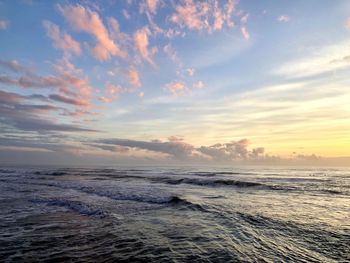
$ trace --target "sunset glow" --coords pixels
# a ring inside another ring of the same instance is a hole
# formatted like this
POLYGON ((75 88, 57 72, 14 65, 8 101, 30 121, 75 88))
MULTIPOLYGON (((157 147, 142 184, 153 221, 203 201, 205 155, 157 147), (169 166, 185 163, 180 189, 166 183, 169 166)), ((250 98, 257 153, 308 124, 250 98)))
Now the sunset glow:
POLYGON ((48 163, 75 163, 84 162, 97 164, 128 163, 136 160, 146 163, 156 162, 160 158, 166 162, 227 163, 346 165, 350 165, 350 91, 349 87, 350 45, 350 5, 349 1, 235 1, 170 1, 149 0, 145 1, 107 1, 102 3, 91 1, 0 1, 0 154, 3 162, 48 163))

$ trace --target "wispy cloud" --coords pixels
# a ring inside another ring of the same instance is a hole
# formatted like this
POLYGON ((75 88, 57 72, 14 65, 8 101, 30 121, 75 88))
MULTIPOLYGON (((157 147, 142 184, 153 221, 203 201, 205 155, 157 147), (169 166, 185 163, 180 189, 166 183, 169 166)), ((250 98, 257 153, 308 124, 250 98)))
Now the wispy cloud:
POLYGON ((343 41, 341 42, 321 47, 307 54, 303 57, 296 59, 294 59, 278 67, 274 72, 274 74, 282 75, 290 78, 312 76, 328 72, 332 72, 338 70, 344 69, 350 65, 350 52, 348 51, 349 41, 343 41))
POLYGON ((148 27, 146 26, 136 31, 134 35, 134 40, 137 48, 143 59, 144 59, 148 62, 153 65, 155 65, 155 64, 151 57, 153 52, 150 50, 149 49, 149 40, 148 36, 150 35, 150 31, 148 27))
POLYGON ((244 38, 244 39, 249 40, 250 36, 248 30, 247 32, 246 26, 245 28, 244 26, 240 28, 242 34, 244 38))
POLYGON ((75 40, 68 34, 64 32, 60 32, 60 31, 59 27, 55 24, 49 21, 44 21, 43 24, 46 30, 47 36, 52 40, 55 47, 59 49, 62 49, 66 54, 70 54, 71 53, 79 55, 81 52, 80 43, 75 40))
POLYGON ((80 5, 72 6, 74 5, 68 5, 64 6, 58 5, 58 7, 62 14, 76 31, 80 31, 85 32, 92 35, 95 39, 97 43, 95 47, 91 50, 96 59, 103 61, 110 59, 112 55, 113 56, 126 57, 127 53, 121 49, 120 45, 119 45, 112 39, 111 39, 108 31, 102 21, 98 13, 80 5))
POLYGON ((287 15, 281 15, 277 17, 277 21, 282 22, 288 22, 292 19, 287 15))

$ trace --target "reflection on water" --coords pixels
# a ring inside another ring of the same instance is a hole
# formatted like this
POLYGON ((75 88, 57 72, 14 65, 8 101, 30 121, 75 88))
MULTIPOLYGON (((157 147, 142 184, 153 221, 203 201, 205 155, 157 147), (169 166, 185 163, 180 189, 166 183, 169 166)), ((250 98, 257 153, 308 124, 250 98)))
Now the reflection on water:
POLYGON ((206 168, 158 168, 70 169, 0 168, 0 261, 11 262, 45 261, 110 262, 287 262, 346 262, 350 261, 350 171, 342 169, 328 169, 206 168))

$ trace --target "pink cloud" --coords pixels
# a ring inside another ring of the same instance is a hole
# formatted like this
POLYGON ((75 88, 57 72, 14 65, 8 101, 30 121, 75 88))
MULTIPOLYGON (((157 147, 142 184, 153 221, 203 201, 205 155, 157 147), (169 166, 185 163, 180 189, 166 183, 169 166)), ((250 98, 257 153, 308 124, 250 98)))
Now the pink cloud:
POLYGON ((248 31, 247 30, 245 26, 241 27, 240 29, 243 36, 246 40, 249 40, 250 36, 248 31))
POLYGON ((285 15, 279 15, 281 16, 277 17, 277 21, 282 22, 289 22, 291 18, 289 16, 285 15))
POLYGON ((15 93, 8 92, 0 90, 0 102, 5 103, 17 103, 23 100, 24 98, 24 97, 15 93))
POLYGON ((152 50, 151 52, 148 48, 149 43, 148 36, 149 34, 150 36, 150 32, 147 26, 144 27, 136 31, 134 35, 134 40, 137 48, 143 58, 151 64, 154 65, 154 63, 152 59, 151 58, 152 50))
POLYGON ((8 21, 2 20, 0 20, 0 30, 4 30, 7 29, 9 24, 8 21))
POLYGON ((208 19, 207 17, 209 10, 208 4, 204 2, 196 2, 196 3, 191 0, 186 0, 183 5, 178 5, 175 7, 176 11, 177 12, 170 17, 171 21, 179 25, 188 27, 189 29, 194 30, 200 30, 208 27, 208 19))
POLYGON ((98 97, 98 100, 104 103, 110 103, 118 99, 120 93, 124 92, 124 90, 121 86, 112 84, 108 83, 105 90, 105 95, 103 96, 98 97))
POLYGON ((204 85, 203 81, 202 81, 198 80, 200 81, 195 82, 193 86, 193 87, 197 89, 201 89, 205 86, 204 85))
POLYGON ((132 68, 128 70, 127 73, 129 80, 130 84, 134 86, 135 87, 140 87, 141 85, 141 83, 139 75, 137 71, 133 68, 132 68))
POLYGON ((224 24, 224 17, 221 11, 222 10, 216 10, 214 13, 214 20, 213 29, 216 30, 221 30, 224 24))
POLYGON ((139 92, 138 96, 141 98, 145 97, 144 96, 144 92, 139 92))
POLYGON ((183 82, 179 81, 176 81, 166 84, 165 89, 173 95, 177 96, 181 96, 186 95, 187 91, 186 85, 183 82))
POLYGON ((91 11, 91 10, 80 5, 74 6, 68 5, 63 7, 59 5, 59 9, 63 15, 71 25, 77 32, 82 31, 91 34, 95 38, 97 43, 95 47, 92 49, 92 53, 97 60, 103 61, 107 60, 111 58, 111 56, 117 56, 125 58, 127 55, 113 39, 111 39, 109 33, 105 27, 97 12, 91 11))
POLYGON ((143 4, 141 7, 141 9, 145 8, 151 13, 156 14, 157 9, 159 2, 159 0, 145 0, 144 6, 143 4))
POLYGON ((350 18, 348 18, 345 23, 345 27, 348 29, 350 29, 350 18))
POLYGON ((98 100, 101 102, 106 103, 110 103, 114 101, 115 99, 103 96, 99 96, 101 97, 98 97, 98 100))
POLYGON ((232 21, 233 11, 234 13, 237 1, 233 0, 228 0, 224 6, 220 7, 220 5, 223 1, 214 0, 212 1, 200 1, 186 0, 181 3, 175 6, 175 12, 170 18, 169 20, 183 28, 185 27, 191 30, 206 30, 210 32, 217 30, 221 30, 225 24, 230 27, 234 26, 234 22, 232 21))
POLYGON ((54 45, 56 48, 64 50, 65 53, 74 53, 78 55, 81 53, 80 43, 75 40, 68 34, 64 32, 60 32, 60 30, 58 26, 53 23, 49 21, 44 21, 43 24, 46 30, 47 36, 52 40, 54 45))

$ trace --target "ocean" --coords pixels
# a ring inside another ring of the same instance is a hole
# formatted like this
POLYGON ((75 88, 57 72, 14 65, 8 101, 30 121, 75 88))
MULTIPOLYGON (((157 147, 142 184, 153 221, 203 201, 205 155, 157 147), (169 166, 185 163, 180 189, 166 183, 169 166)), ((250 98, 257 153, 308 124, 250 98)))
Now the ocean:
POLYGON ((350 262, 350 169, 330 168, 233 167, 122 167, 98 168, 0 167, 0 262, 230 262, 350 262))

